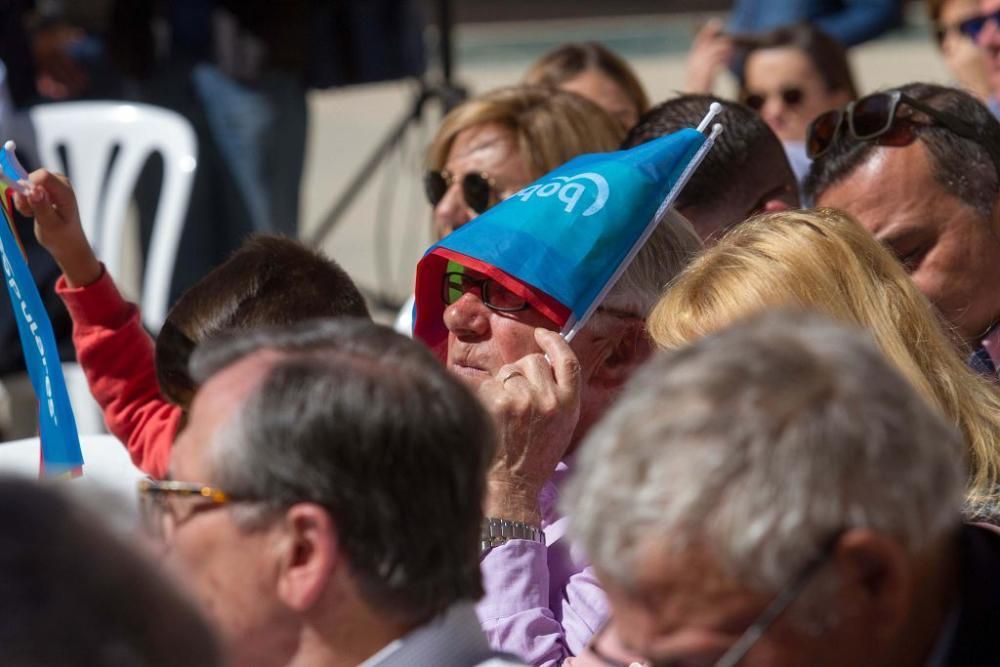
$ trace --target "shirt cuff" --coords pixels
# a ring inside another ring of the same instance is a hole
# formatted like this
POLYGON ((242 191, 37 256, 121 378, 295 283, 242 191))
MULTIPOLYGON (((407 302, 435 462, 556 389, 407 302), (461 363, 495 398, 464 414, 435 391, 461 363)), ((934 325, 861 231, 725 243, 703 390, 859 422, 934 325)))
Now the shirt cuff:
POLYGON ((511 540, 488 552, 481 564, 485 596, 476 607, 481 619, 500 618, 535 608, 548 608, 550 580, 548 567, 546 546, 538 542, 526 540, 511 540))
POLYGON ((119 325, 131 315, 134 306, 123 299, 113 280, 102 264, 102 275, 94 282, 84 287, 70 287, 64 276, 60 276, 56 282, 55 291, 62 300, 75 324, 85 326, 98 324, 114 328, 119 325))

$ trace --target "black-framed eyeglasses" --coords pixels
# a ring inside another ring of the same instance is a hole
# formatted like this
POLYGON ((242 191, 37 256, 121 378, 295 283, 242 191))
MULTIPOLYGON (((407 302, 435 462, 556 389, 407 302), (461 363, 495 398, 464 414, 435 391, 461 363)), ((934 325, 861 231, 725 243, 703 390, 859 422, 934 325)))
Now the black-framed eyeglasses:
POLYGON ((442 299, 446 305, 451 305, 458 301, 463 295, 476 289, 484 305, 493 310, 503 312, 515 312, 527 309, 529 305, 526 299, 516 294, 490 277, 476 278, 462 272, 446 272, 443 277, 442 284, 442 299))
POLYGON ((236 502, 253 502, 253 499, 233 495, 218 488, 197 483, 163 480, 141 479, 138 483, 138 490, 140 518, 144 529, 151 536, 161 539, 170 535, 175 528, 186 522, 197 514, 236 502), (183 499, 179 504, 171 499, 183 499))
POLYGON ((910 145, 916 138, 916 129, 927 125, 899 115, 900 106, 905 105, 928 116, 933 122, 964 138, 978 143, 980 133, 969 123, 955 115, 932 107, 899 91, 871 94, 849 104, 845 108, 825 112, 812 121, 807 131, 806 150, 808 156, 814 159, 825 153, 846 128, 849 137, 857 141, 878 141, 880 145, 897 146, 910 145))
MULTIPOLYGON (((463 198, 467 206, 478 214, 485 212, 499 201, 494 180, 486 173, 476 173, 470 172, 461 178, 461 189, 463 198)), ((445 169, 440 171, 427 171, 424 177, 424 184, 425 192, 429 202, 433 206, 437 206, 455 181, 454 175, 445 169)))
POLYGON ((1000 25, 1000 9, 990 14, 975 16, 959 22, 959 30, 965 35, 974 41, 977 41, 981 31, 985 28, 988 23, 992 22, 996 25, 1000 25))
MULTIPOLYGON (((768 630, 803 592, 831 558, 845 530, 841 529, 835 532, 823 543, 819 552, 802 566, 795 574, 778 592, 768 605, 714 664, 714 667, 736 667, 768 630)), ((599 651, 600 637, 610 624, 610 620, 590 641, 588 649, 593 656, 601 660, 609 667, 632 667, 635 663, 622 663, 604 655, 599 651)), ((668 659, 637 663, 644 667, 670 667, 678 662, 676 660, 668 659)))
MULTIPOLYGON (((782 88, 777 94, 782 100, 785 105, 789 107, 794 107, 800 105, 803 101, 805 96, 804 91, 800 88, 794 87, 782 88)), ((744 103, 753 110, 758 112, 763 108, 771 94, 765 93, 749 93, 744 98, 744 103)))

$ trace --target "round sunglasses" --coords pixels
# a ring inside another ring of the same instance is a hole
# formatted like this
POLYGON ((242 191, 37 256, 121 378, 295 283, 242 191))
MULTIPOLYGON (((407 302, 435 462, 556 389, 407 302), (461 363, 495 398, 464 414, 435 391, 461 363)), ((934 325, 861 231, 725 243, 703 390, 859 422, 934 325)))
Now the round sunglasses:
MULTIPOLYGON (((794 107, 800 105, 804 99, 804 93, 801 88, 792 87, 782 89, 777 94, 782 100, 785 105, 789 107, 794 107)), ((772 95, 764 93, 749 93, 744 98, 744 103, 753 110, 758 112, 763 108, 767 101, 772 95)))
MULTIPOLYGON (((487 173, 475 173, 469 172, 461 180, 461 189, 463 198, 467 206, 477 214, 481 214, 496 204, 499 200, 495 190, 495 182, 487 173)), ((455 176, 446 170, 436 171, 427 171, 424 177, 424 186, 426 195, 430 204, 435 207, 441 202, 448 190, 455 183, 455 176)))

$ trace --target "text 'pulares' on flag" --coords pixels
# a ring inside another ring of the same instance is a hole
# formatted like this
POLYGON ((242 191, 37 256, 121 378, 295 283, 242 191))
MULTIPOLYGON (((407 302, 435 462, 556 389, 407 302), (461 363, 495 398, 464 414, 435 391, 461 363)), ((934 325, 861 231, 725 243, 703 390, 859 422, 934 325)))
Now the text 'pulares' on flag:
POLYGON ((76 476, 82 473, 83 460, 75 420, 70 403, 52 326, 16 235, 11 197, 13 190, 22 188, 28 176, 17 160, 13 142, 7 141, 0 152, 0 256, 5 285, 9 295, 29 376, 38 404, 38 418, 41 447, 40 471, 43 476, 52 477, 76 476))
POLYGON ((443 321, 444 302, 440 285, 450 261, 488 276, 520 296, 565 333, 575 324, 585 320, 656 225, 712 142, 696 129, 685 129, 627 150, 577 157, 498 204, 428 249, 417 267, 413 333, 443 357, 447 334, 443 321))

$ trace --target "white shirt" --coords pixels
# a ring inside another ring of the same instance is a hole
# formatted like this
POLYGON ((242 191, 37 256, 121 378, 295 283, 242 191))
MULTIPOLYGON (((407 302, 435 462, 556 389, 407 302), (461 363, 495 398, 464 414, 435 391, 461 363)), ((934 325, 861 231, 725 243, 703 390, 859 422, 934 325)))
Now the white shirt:
POLYGON ((412 337, 413 309, 415 300, 415 296, 411 295, 399 310, 393 326, 395 331, 408 337, 412 337))

